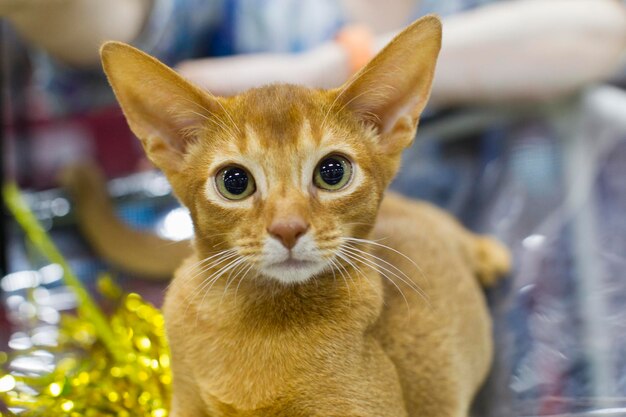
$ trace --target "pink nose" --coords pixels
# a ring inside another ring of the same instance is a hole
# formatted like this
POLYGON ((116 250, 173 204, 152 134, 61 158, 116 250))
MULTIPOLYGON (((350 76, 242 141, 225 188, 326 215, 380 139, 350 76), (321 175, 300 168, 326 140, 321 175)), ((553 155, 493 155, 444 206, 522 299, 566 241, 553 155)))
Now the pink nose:
POLYGON ((284 246, 288 249, 292 249, 295 245, 299 237, 305 234, 309 227, 309 225, 305 220, 300 217, 291 217, 289 218, 285 218, 274 220, 268 229, 268 233, 281 241, 284 246))

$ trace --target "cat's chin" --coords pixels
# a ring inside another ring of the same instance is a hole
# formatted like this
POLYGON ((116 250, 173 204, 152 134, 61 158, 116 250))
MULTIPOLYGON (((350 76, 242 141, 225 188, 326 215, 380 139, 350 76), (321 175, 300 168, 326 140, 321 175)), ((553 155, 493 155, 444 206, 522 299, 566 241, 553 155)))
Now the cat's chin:
POLYGON ((260 271, 262 275, 285 284, 291 284, 304 283, 325 270, 327 266, 324 262, 319 262, 304 260, 289 259, 282 262, 272 264, 263 266, 260 271))

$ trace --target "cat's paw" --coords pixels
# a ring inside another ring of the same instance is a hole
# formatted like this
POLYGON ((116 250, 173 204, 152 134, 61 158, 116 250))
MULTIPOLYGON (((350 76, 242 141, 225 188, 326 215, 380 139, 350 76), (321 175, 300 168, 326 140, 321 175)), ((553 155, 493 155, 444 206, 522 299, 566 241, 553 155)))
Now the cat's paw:
POLYGON ((475 238, 474 253, 474 267, 476 275, 482 285, 486 287, 490 287, 495 285, 501 277, 509 273, 512 264, 511 255, 508 249, 501 243, 493 238, 485 236, 480 236, 475 238))

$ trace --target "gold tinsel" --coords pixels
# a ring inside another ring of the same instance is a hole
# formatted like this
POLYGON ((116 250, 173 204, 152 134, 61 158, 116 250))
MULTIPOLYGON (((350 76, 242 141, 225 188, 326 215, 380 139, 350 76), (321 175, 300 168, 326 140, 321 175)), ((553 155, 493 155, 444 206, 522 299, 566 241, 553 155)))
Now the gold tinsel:
MULTIPOLYGON (((110 325, 120 344, 126 346, 126 361, 119 363, 98 337, 93 323, 78 316, 65 315, 61 322, 58 345, 51 350, 58 361, 52 373, 35 376, 26 376, 8 372, 0 378, 0 398, 8 407, 23 410, 19 415, 52 417, 61 416, 109 416, 166 417, 169 403, 171 383, 168 350, 164 333, 163 318, 160 312, 136 294, 128 294, 120 299, 119 308, 110 316, 110 325)), ((29 353, 21 351, 19 356, 29 353)))
POLYGON ((123 295, 109 278, 100 279, 100 291, 117 305, 114 312, 107 318, 69 268, 67 264, 27 207, 15 186, 10 185, 3 188, 5 202, 31 241, 47 258, 63 267, 66 282, 75 292, 79 303, 77 315, 62 315, 57 344, 53 347, 35 347, 10 353, 0 353, 0 362, 4 362, 5 371, 0 372, 0 400, 6 407, 4 411, 0 410, 0 416, 18 416, 73 417, 93 416, 164 417, 168 415, 171 387, 170 356, 164 332, 164 322, 161 312, 136 294, 123 295), (11 361, 44 351, 54 356, 54 367, 50 372, 27 374, 11 370, 11 361))

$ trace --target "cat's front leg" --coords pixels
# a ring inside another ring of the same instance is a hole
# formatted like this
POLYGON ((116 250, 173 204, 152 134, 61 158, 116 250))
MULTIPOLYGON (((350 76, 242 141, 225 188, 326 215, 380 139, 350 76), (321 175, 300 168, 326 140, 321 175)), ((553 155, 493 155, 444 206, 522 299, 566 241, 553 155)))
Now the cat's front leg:
POLYGON ((205 413, 201 409, 195 408, 185 404, 181 401, 177 401, 173 399, 171 406, 171 409, 169 415, 171 417, 210 417, 205 413))
POLYGON ((174 397, 172 400, 170 412, 168 417, 214 417, 207 414, 206 410, 199 404, 195 402, 190 403, 186 402, 174 397))
POLYGON ((192 370, 188 368, 183 361, 173 363, 174 378, 172 386, 173 390, 171 403, 169 417, 219 417, 211 412, 203 398, 193 375, 192 370))

